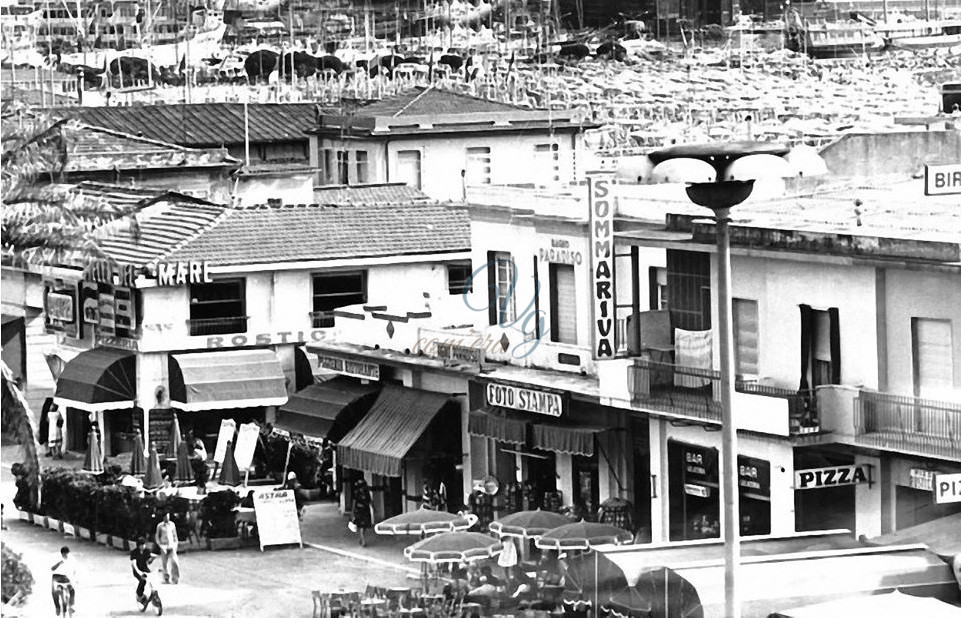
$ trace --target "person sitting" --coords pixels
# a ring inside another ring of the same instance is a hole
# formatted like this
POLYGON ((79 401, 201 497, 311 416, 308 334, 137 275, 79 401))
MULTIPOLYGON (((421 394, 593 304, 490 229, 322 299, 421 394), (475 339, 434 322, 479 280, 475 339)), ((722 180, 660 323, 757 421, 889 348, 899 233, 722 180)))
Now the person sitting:
POLYGON ((468 592, 467 599, 468 601, 480 603, 482 605, 489 606, 492 599, 506 591, 506 583, 502 580, 493 575, 491 567, 485 565, 480 570, 480 574, 478 578, 478 583, 468 592))
POLYGON ((470 590, 467 578, 467 574, 465 570, 459 567, 455 567, 451 573, 452 582, 444 586, 444 596, 448 599, 456 599, 466 597, 470 590))

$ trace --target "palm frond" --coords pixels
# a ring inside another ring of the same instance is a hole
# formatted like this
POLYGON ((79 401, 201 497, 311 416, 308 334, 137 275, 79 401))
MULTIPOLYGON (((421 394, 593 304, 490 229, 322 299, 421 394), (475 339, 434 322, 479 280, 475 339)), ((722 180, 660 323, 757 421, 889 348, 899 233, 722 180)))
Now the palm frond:
POLYGON ((36 440, 37 430, 37 424, 27 402, 20 389, 15 383, 10 370, 5 362, 0 361, 0 370, 2 374, 0 381, 0 391, 2 407, 2 431, 10 436, 20 445, 23 450, 24 459, 23 463, 31 490, 30 495, 31 503, 36 506, 38 498, 38 490, 40 483, 40 469, 38 455, 38 445, 36 440))

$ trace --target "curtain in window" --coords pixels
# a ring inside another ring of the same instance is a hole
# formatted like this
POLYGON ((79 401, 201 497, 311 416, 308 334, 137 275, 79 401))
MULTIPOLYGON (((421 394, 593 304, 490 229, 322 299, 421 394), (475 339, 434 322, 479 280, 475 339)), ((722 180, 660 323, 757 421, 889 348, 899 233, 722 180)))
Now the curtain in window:
POLYGON ((809 373, 811 361, 813 342, 813 311, 810 305, 800 305, 801 346, 800 391, 807 391, 811 389, 809 378, 809 373))

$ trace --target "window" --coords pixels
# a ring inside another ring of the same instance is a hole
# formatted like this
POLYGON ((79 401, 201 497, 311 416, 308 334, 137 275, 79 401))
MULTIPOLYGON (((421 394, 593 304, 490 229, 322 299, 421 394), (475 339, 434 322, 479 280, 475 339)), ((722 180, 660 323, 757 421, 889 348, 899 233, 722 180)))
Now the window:
POLYGON ((366 184, 370 182, 369 177, 369 168, 368 151, 355 151, 356 179, 357 184, 366 184))
POLYGON ((189 331, 191 336, 238 333, 246 332, 247 317, 245 313, 245 279, 230 279, 201 284, 191 284, 190 291, 189 331))
POLYGON ((473 281, 471 278, 472 268, 470 261, 469 263, 451 264, 447 265, 449 295, 458 295, 473 291, 472 287, 473 281))
POLYGON ((417 189, 421 189, 422 185, 421 180, 421 153, 417 150, 406 150, 397 152, 397 173, 398 181, 405 183, 417 189))
POLYGON ((734 336, 735 368, 736 374, 747 376, 757 376, 759 372, 758 363, 759 347, 758 304, 756 300, 733 299, 733 322, 734 336))
POLYGON ((323 151, 324 184, 335 184, 335 175, 336 175, 334 163, 334 151, 329 148, 325 148, 323 151))
POLYGON ((667 269, 666 278, 672 316, 672 326, 693 331, 709 330, 711 326, 710 254, 677 250, 667 250, 667 269))
POLYGON ((801 373, 800 390, 807 391, 821 385, 832 384, 840 384, 841 371, 839 321, 839 309, 816 310, 807 305, 801 305, 801 373))
POLYGON ((667 269, 662 267, 652 267, 649 267, 649 309, 653 311, 668 309, 667 269))
POLYGON ((489 323, 503 325, 512 323, 515 319, 516 309, 514 298, 516 275, 516 266, 510 253, 504 252, 488 252, 489 316, 489 323))
POLYGON ((912 318, 912 339, 915 395, 919 397, 940 399, 947 398, 953 390, 952 321, 920 318, 912 318))
POLYGON ((536 176, 538 184, 543 186, 552 184, 560 181, 560 163, 559 146, 555 142, 554 144, 541 144, 535 145, 534 160, 535 160, 536 176))
POLYGON ((352 271, 313 275, 313 310, 311 314, 314 328, 334 327, 334 317, 331 312, 335 309, 347 306, 367 303, 367 271, 352 271))
POLYGON ((550 327, 551 341, 562 343, 577 344, 577 325, 574 265, 558 264, 549 264, 550 288, 550 312, 551 322, 550 327))
POLYGON ((347 185, 349 181, 348 151, 343 150, 339 150, 336 152, 337 172, 337 184, 347 185))
POLYGON ((471 147, 466 150, 467 154, 466 173, 466 183, 471 186, 487 184, 491 184, 491 149, 488 147, 471 147))

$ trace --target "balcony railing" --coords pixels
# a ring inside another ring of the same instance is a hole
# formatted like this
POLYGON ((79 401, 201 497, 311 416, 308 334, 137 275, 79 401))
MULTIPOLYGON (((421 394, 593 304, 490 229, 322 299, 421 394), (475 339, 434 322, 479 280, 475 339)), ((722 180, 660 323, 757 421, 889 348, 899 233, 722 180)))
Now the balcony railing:
POLYGON ((862 390, 854 402, 855 435, 858 443, 875 447, 919 454, 924 456, 943 457, 961 461, 961 403, 923 399, 862 390))
POLYGON ((311 319, 313 329, 314 328, 331 328, 335 326, 335 316, 333 311, 313 311, 308 314, 311 319))
POLYGON ((234 316, 232 317, 227 317, 200 319, 188 319, 187 322, 190 336, 199 336, 242 333, 246 332, 248 316, 234 316))
MULTIPOLYGON (((719 423, 722 418, 720 395, 720 372, 716 370, 691 367, 651 361, 642 357, 635 360, 633 366, 629 368, 633 403, 662 411, 719 423)), ((740 393, 787 400, 791 434, 811 433, 819 430, 816 409, 816 400, 813 391, 798 391, 763 385, 738 377, 735 382, 735 390, 740 393)))

